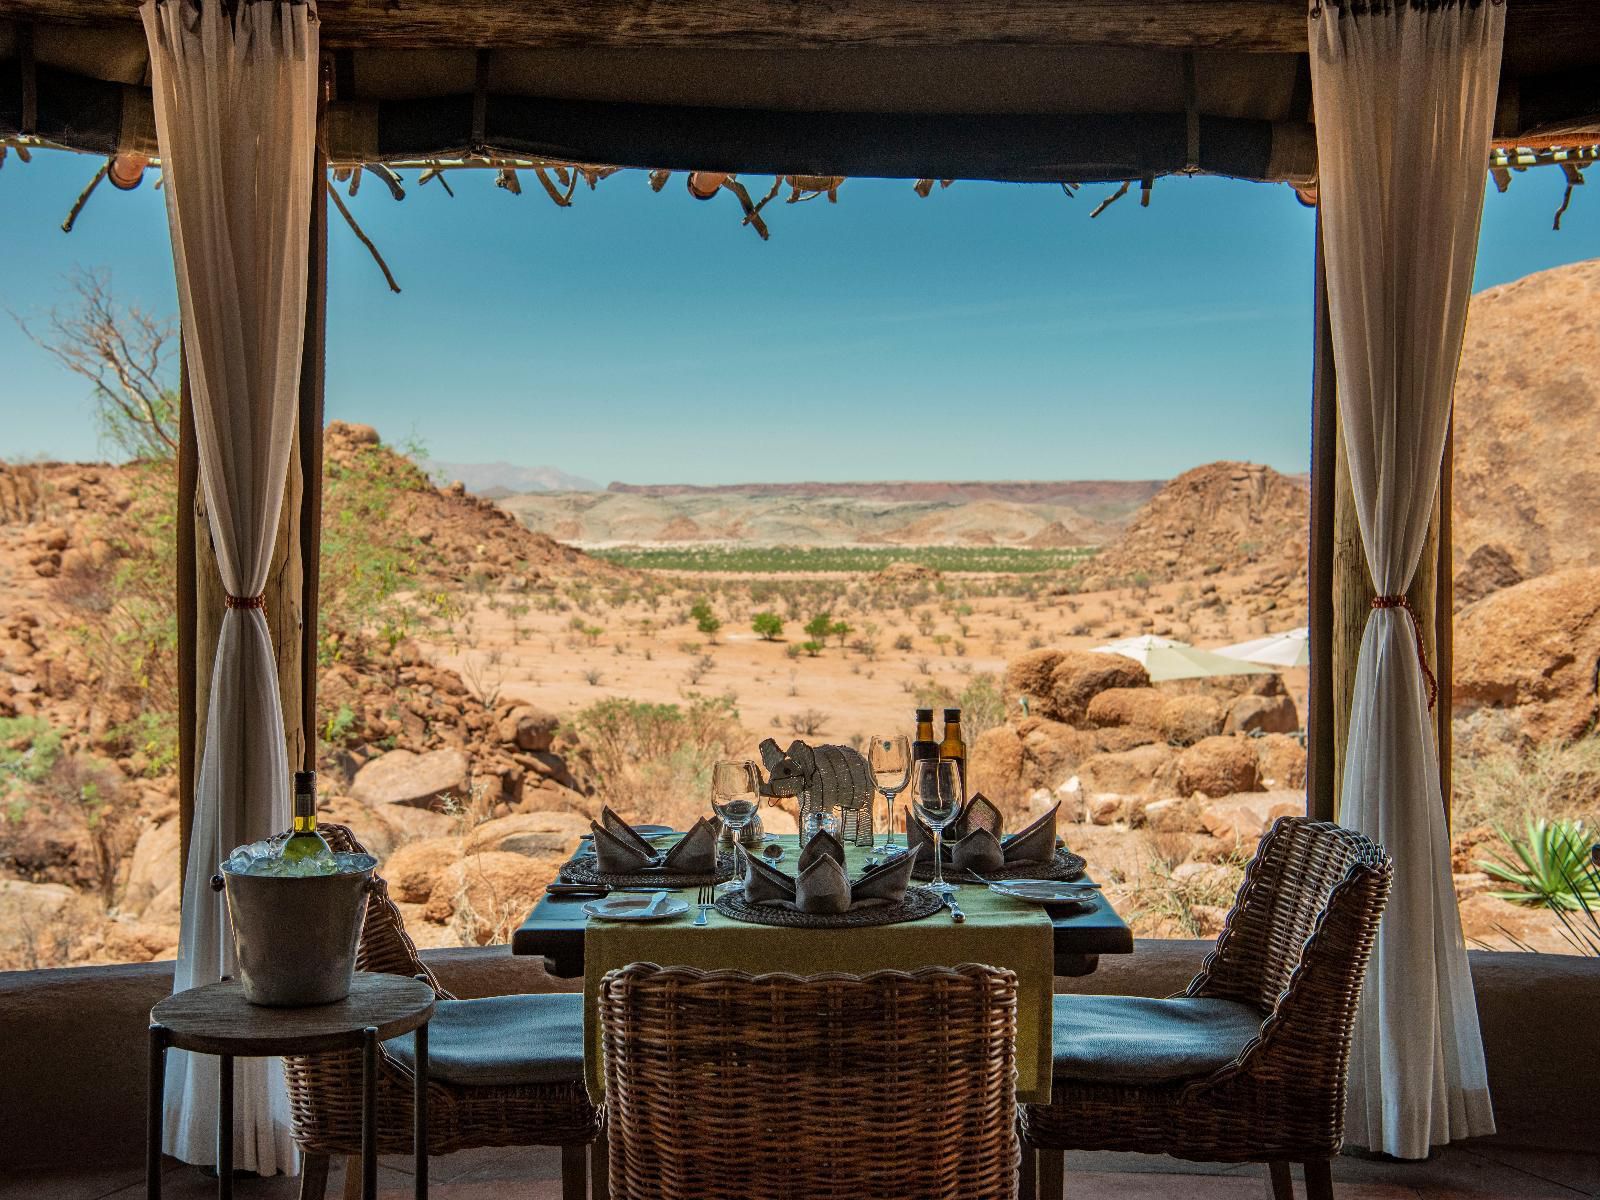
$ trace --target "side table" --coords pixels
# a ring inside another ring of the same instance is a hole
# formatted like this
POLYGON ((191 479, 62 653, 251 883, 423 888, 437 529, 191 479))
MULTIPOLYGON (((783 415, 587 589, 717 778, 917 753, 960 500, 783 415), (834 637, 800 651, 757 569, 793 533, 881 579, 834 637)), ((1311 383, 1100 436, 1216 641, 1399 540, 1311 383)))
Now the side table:
POLYGON ((362 1200, 376 1200, 378 1043, 414 1030, 416 1045, 414 1118, 415 1194, 418 1200, 427 1198, 427 1028, 434 1009, 435 993, 425 982, 402 976, 357 971, 349 996, 333 1004, 288 1008, 263 1007, 247 1002, 238 981, 228 980, 170 995, 151 1010, 147 1128, 147 1196, 154 1200, 160 1197, 165 1060, 168 1047, 218 1056, 220 1078, 217 1145, 218 1194, 221 1200, 231 1200, 233 1185, 233 1061, 235 1057, 282 1057, 360 1048, 363 1056, 362 1200))

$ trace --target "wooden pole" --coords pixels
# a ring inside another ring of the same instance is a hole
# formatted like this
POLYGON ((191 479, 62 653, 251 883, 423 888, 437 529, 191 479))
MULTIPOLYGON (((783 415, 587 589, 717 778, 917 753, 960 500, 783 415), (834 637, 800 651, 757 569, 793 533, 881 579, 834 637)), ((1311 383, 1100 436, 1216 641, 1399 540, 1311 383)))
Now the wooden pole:
POLYGON ((1337 811, 1336 790, 1333 650, 1334 644, 1335 491, 1338 456, 1336 379, 1328 304, 1321 207, 1318 207, 1315 241, 1315 281, 1311 464, 1310 469, 1310 539, 1308 573, 1310 648, 1310 677, 1307 722, 1307 812, 1317 820, 1334 820, 1337 811))
POLYGON ((317 692, 321 518, 322 508, 324 401, 327 295, 327 193, 323 184, 327 170, 326 152, 319 146, 314 163, 306 311, 299 403, 299 464, 304 490, 299 516, 299 549, 302 566, 300 684, 304 746, 301 768, 309 771, 317 769, 317 692))
POLYGON ((194 795, 198 764, 197 745, 197 589, 195 505, 198 488, 198 457, 188 370, 180 339, 179 372, 179 444, 177 461, 176 528, 176 595, 178 714, 179 808, 180 889, 186 876, 190 832, 193 824, 194 795))

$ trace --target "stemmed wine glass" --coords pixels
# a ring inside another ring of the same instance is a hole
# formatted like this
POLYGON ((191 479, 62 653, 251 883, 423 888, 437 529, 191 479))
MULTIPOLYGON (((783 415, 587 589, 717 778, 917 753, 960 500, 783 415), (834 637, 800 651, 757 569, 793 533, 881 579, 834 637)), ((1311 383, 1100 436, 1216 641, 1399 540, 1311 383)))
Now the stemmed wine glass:
POLYGON ((933 832, 934 878, 930 886, 933 891, 946 894, 959 890, 958 886, 944 880, 942 873, 942 835, 945 828, 959 815, 963 801, 959 764, 954 759, 920 760, 914 764, 911 782, 912 801, 916 815, 933 832))
POLYGON ((723 890, 732 891, 740 887, 744 872, 741 866, 742 832, 756 813, 759 805, 759 774, 754 763, 748 760, 724 760, 714 764, 712 775, 712 807, 731 832, 733 840, 735 873, 723 890))
POLYGON ((887 805, 887 827, 883 848, 890 856, 896 851, 895 838, 894 805, 896 797, 908 785, 911 765, 909 736, 901 735, 880 736, 874 735, 870 738, 868 760, 877 789, 885 798, 887 805))

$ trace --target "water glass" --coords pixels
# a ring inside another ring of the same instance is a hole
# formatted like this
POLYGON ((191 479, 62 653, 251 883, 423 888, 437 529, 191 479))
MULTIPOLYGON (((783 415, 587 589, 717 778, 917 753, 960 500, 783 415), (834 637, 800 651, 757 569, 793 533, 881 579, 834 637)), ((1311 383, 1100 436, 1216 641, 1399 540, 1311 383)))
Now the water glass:
POLYGON ((894 802, 897 796, 908 785, 911 765, 911 752, 910 739, 904 735, 873 735, 869 741, 868 762, 878 791, 884 796, 887 806, 887 828, 883 848, 891 853, 895 848, 894 802))
POLYGON ((735 870, 734 878, 727 884, 725 890, 731 891, 740 887, 744 872, 741 862, 743 851, 741 833, 755 815, 759 804, 759 773, 754 763, 748 760, 724 760, 714 764, 712 775, 712 806, 717 815, 732 833, 735 870))
POLYGON ((963 792, 958 762, 952 759, 938 760, 920 760, 914 764, 911 781, 911 796, 916 815, 933 832, 934 878, 931 889, 943 894, 959 890, 957 885, 945 881, 942 874, 942 835, 945 828, 959 816, 963 802, 963 792))

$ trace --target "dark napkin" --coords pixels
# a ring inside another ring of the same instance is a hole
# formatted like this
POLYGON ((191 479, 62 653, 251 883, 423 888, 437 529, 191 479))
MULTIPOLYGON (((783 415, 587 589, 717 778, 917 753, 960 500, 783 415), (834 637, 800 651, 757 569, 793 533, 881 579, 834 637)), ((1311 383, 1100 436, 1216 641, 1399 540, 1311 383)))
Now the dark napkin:
MULTIPOLYGON (((942 841, 944 862, 980 874, 1014 863, 1044 863, 1054 855, 1058 804, 1019 832, 1009 836, 1001 836, 1002 820, 998 809, 980 793, 976 793, 944 834, 942 841)), ((920 820, 913 818, 908 824, 908 846, 915 848, 927 845, 931 854, 932 832, 920 820)))
POLYGON ((897 856, 881 866, 870 868, 852 883, 846 872, 843 847, 833 835, 819 831, 803 849, 793 878, 758 857, 749 857, 744 893, 749 902, 784 907, 811 914, 830 915, 842 914, 857 906, 895 903, 903 899, 917 855, 915 851, 897 856))

